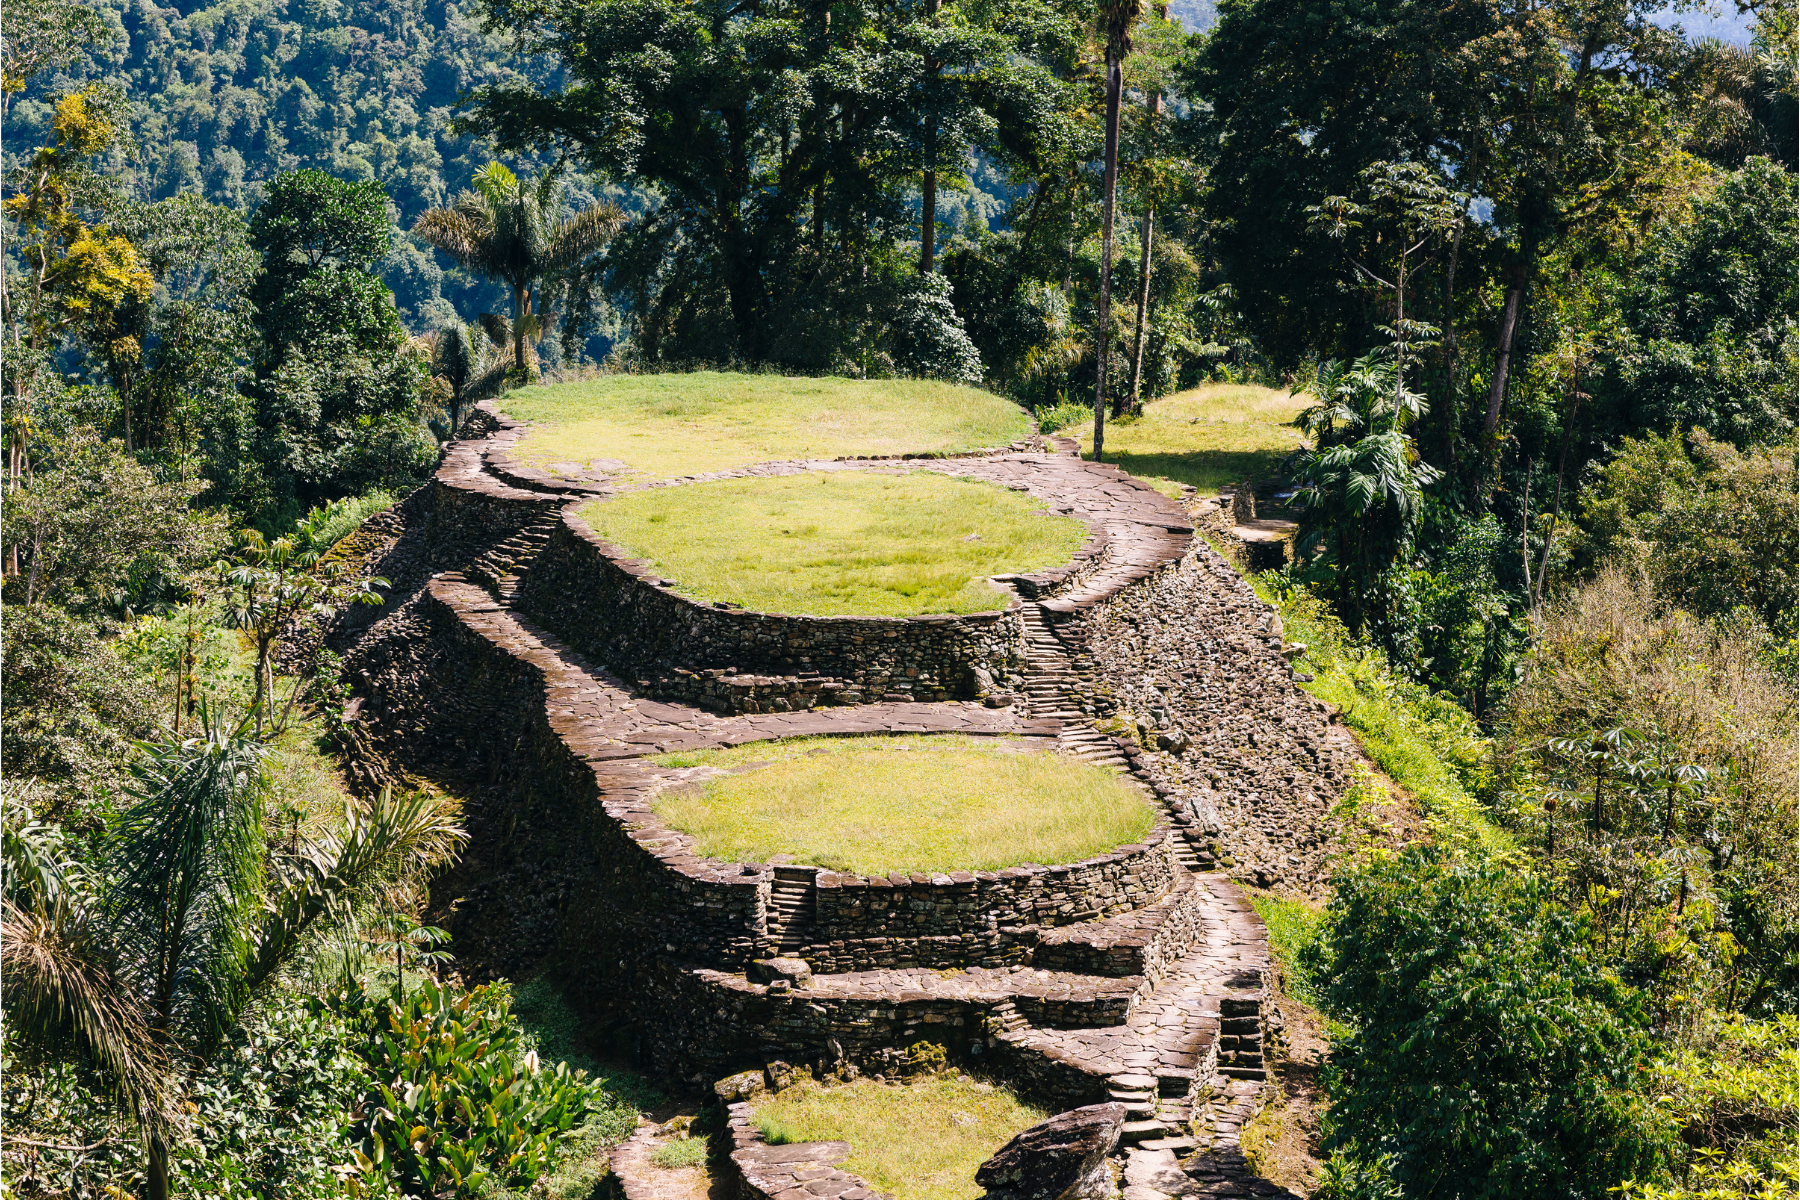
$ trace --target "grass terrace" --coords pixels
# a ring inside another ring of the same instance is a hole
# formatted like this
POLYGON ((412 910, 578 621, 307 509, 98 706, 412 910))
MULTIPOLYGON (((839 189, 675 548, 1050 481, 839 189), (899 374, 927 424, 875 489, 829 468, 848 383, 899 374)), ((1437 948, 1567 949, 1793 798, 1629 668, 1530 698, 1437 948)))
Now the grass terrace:
POLYGON ((696 837, 700 853, 720 860, 745 862, 791 861, 865 876, 917 871, 996 870, 1027 863, 1071 863, 1144 839, 1154 826, 1155 812, 1145 797, 1110 771, 1055 753, 1031 749, 1018 739, 902 735, 846 738, 804 738, 664 756, 653 761, 670 766, 710 766, 726 774, 661 794, 655 809, 668 825, 696 837))
POLYGON ((973 1181, 976 1169, 1014 1136, 1047 1118, 1046 1113, 1023 1104, 1003 1088, 947 1073, 904 1085, 863 1081, 836 1087, 799 1086, 787 1089, 758 1106, 755 1114, 766 1139, 777 1144, 836 1140, 850 1143, 851 1154, 841 1167, 901 1200, 973 1200, 984 1193, 973 1181))
POLYGON ((578 516, 603 537, 649 562, 684 595, 706 602, 725 601, 755 611, 816 615, 906 616, 991 611, 1006 601, 987 576, 1034 571, 1068 562, 1088 534, 1077 519, 1046 515, 1038 501, 1000 486, 928 472, 832 471, 726 480, 641 491, 583 506, 578 516))
POLYGON ((865 455, 942 454, 1006 445, 1030 433, 1030 419, 1011 401, 979 389, 926 380, 856 380, 695 371, 681 374, 633 375, 525 388, 508 394, 500 403, 505 413, 534 425, 514 453, 532 465, 554 471, 559 463, 589 464, 600 459, 622 464, 630 473, 654 479, 711 472, 767 461, 865 455))
MULTIPOLYGON (((1275 475, 1279 463, 1306 440, 1293 421, 1311 401, 1309 397, 1291 397, 1283 390, 1253 385, 1209 384, 1146 404, 1143 417, 1108 422, 1105 438, 1105 459, 1174 497, 1183 483, 1214 494, 1221 486, 1275 475)), ((1084 457, 1092 457, 1092 413, 1058 432, 1079 437, 1084 457)))

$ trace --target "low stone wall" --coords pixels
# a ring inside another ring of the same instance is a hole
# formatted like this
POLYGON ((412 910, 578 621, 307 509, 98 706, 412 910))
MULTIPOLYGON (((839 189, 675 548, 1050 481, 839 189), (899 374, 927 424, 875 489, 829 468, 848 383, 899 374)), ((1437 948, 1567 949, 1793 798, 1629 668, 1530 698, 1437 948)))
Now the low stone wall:
POLYGON ((852 1149, 847 1143, 834 1141, 771 1146, 762 1136, 751 1104, 740 1102, 726 1105, 727 1133, 732 1142, 731 1160, 739 1175, 740 1195, 746 1200, 797 1200, 801 1197, 829 1197, 838 1200, 892 1200, 891 1194, 874 1191, 863 1179, 838 1168, 852 1149))
MULTIPOLYGON (((431 777, 455 776, 478 785, 501 784, 509 800, 504 828, 557 830, 561 860, 573 866, 556 910, 515 926, 509 936, 546 952, 572 935, 593 950, 604 944, 611 958, 592 959, 598 985, 628 967, 617 948, 646 948, 696 962, 738 967, 769 951, 766 922, 770 871, 687 859, 653 830, 635 829, 607 808, 631 803, 618 795, 632 765, 585 760, 548 718, 547 674, 569 670, 539 647, 504 644, 491 626, 500 606, 467 599, 474 591, 440 578, 370 632, 346 658, 345 671, 361 698, 356 727, 370 749, 431 777), (564 929, 563 914, 580 914, 564 929)), ((476 910, 510 907, 502 896, 496 905, 473 905, 476 910)))
POLYGON ((1047 932, 1031 955, 1032 964, 1038 968, 1104 976, 1141 976, 1151 988, 1171 963, 1183 956, 1202 932, 1202 910, 1206 897, 1194 877, 1182 871, 1178 886, 1155 902, 1109 920, 1047 932))
POLYGON ((673 592, 648 565, 604 541, 576 516, 573 503, 521 584, 517 601, 523 610, 585 652, 657 696, 723 711, 765 711, 731 677, 790 677, 795 685, 763 698, 799 707, 893 700, 975 699, 983 690, 976 671, 1010 670, 1022 657, 1023 632, 1015 596, 1006 609, 983 613, 905 618, 807 616, 759 613, 698 603, 673 592))
POLYGON ((994 872, 957 872, 946 875, 919 874, 869 878, 821 871, 816 880, 816 911, 809 937, 815 942, 833 944, 871 937, 978 937, 1008 927, 1065 925, 1132 910, 1151 903, 1168 890, 1178 870, 1161 821, 1146 840, 1075 864, 1052 866, 1023 865, 994 872))

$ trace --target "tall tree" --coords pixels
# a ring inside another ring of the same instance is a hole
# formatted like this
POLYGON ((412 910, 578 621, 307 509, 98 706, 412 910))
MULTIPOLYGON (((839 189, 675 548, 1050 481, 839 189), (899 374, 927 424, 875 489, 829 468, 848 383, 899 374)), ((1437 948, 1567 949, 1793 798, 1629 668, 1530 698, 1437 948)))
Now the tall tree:
POLYGON ((1680 130, 1657 87, 1679 55, 1679 39, 1652 23, 1653 0, 1598 6, 1575 0, 1516 6, 1496 0, 1457 0, 1435 7, 1385 0, 1357 9, 1255 0, 1228 8, 1186 74, 1190 94, 1211 102, 1207 123, 1218 153, 1208 179, 1207 208, 1220 225, 1219 245, 1245 311, 1271 356, 1285 366, 1306 350, 1359 351, 1374 317, 1366 303, 1343 294, 1319 236, 1304 220, 1305 197, 1349 193, 1357 172, 1380 160, 1437 163, 1465 190, 1488 201, 1480 246, 1462 245, 1453 303, 1486 326, 1485 399, 1479 410, 1484 464, 1497 452, 1500 422, 1534 282, 1551 251, 1581 256, 1599 234, 1654 211, 1664 190, 1685 188, 1692 175, 1680 167, 1680 130))
POLYGON ((1123 87, 1123 63, 1131 48, 1130 32, 1141 12, 1141 0, 1106 0, 1100 12, 1105 39, 1105 117, 1100 276, 1096 308, 1096 352, 1097 356, 1093 448, 1095 462, 1103 459, 1105 414, 1110 350, 1111 280, 1113 264, 1120 111, 1123 87))
POLYGON ((1012 160, 1059 122, 1058 100, 1068 88, 1034 60, 1048 18, 1032 3, 1009 15, 962 4, 930 15, 922 5, 825 4, 818 0, 771 0, 750 10, 719 0, 485 0, 490 19, 521 51, 559 55, 569 82, 554 91, 516 80, 476 88, 464 126, 510 151, 559 140, 605 178, 657 191, 665 198, 609 250, 615 292, 638 325, 638 346, 646 355, 787 360, 806 358, 783 340, 808 341, 814 330, 792 331, 798 313, 810 324, 851 319, 874 303, 869 288, 896 269, 896 232, 911 226, 905 194, 933 172, 978 147, 1012 160))
POLYGON ((595 204, 563 220, 556 220, 561 198, 554 174, 548 171, 535 183, 521 179, 499 162, 491 162, 474 180, 474 191, 462 194, 454 208, 428 210, 414 225, 414 233, 468 269, 509 287, 513 309, 506 330, 513 345, 514 369, 522 375, 527 371, 526 349, 546 331, 554 316, 544 304, 545 285, 553 276, 572 269, 603 248, 624 223, 624 214, 612 204, 595 204), (533 309, 535 288, 539 301, 533 309))

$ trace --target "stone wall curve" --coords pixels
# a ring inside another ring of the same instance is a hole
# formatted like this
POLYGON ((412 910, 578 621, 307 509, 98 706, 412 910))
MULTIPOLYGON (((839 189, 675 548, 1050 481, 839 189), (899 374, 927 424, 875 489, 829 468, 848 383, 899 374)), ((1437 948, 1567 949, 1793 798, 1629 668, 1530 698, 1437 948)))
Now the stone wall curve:
POLYGON ((726 711, 773 711, 889 700, 973 699, 985 691, 979 672, 1009 671, 1022 655, 1023 633, 1017 596, 1003 596, 1004 606, 988 612, 903 618, 868 616, 821 617, 757 612, 694 601, 673 591, 651 566, 601 538, 574 514, 581 501, 567 504, 551 538, 521 582, 516 602, 532 618, 656 695, 726 711), (798 685, 772 703, 748 696, 731 679, 767 676, 791 679, 798 685))

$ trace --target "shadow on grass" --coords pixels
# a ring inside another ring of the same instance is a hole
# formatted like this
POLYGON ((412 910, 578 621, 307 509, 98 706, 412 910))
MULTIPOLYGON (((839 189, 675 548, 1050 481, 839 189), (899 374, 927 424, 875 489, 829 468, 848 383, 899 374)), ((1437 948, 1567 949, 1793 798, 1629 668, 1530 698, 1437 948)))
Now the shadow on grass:
POLYGON ((1110 446, 1106 448, 1105 461, 1145 480, 1165 479, 1180 484, 1188 484, 1202 491, 1214 491, 1223 486, 1240 482, 1247 478, 1262 480, 1278 475, 1282 464, 1293 450, 1199 450, 1183 453, 1137 453, 1127 449, 1115 450, 1110 446))

